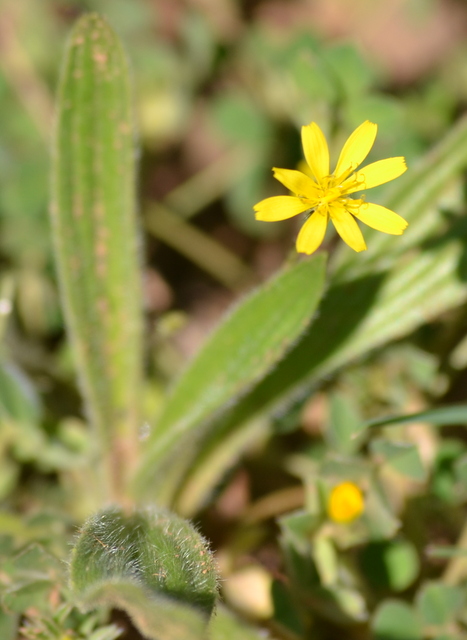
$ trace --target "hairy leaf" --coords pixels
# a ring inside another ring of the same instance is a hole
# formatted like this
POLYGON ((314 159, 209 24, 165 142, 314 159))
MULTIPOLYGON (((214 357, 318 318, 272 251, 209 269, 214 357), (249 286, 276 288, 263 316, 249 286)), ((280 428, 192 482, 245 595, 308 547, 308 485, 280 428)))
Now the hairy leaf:
POLYGON ((278 276, 248 297, 226 318, 176 384, 149 439, 139 483, 143 491, 148 491, 160 501, 169 501, 181 477, 191 465, 203 438, 209 431, 209 421, 228 405, 243 395, 256 382, 275 366, 306 328, 317 306, 324 285, 325 259, 322 254, 281 272, 278 276))
POLYGON ((80 381, 90 418, 98 433, 104 460, 113 460, 114 468, 106 469, 116 492, 125 480, 125 467, 133 461, 137 437, 141 365, 141 303, 135 220, 135 162, 134 129, 127 62, 118 39, 105 20, 96 14, 86 14, 75 25, 68 44, 61 76, 53 148, 53 194, 51 210, 56 259, 68 329, 74 348, 80 381))
POLYGON ((126 512, 118 507, 111 507, 97 513, 86 522, 80 533, 72 554, 70 573, 71 588, 81 605, 86 609, 105 604, 125 609, 143 634, 155 640, 170 640, 182 637, 192 640, 201 639, 214 607, 217 591, 217 575, 212 555, 206 542, 190 523, 169 512, 148 507, 126 512))

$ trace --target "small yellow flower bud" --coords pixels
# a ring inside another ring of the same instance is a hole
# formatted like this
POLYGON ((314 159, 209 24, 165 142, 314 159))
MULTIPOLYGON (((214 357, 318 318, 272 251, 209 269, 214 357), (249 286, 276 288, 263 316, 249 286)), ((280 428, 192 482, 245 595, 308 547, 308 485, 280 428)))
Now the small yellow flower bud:
POLYGON ((328 514, 331 520, 340 523, 348 523, 359 517, 362 513, 364 509, 364 498, 362 492, 358 486, 351 482, 343 482, 333 488, 331 492, 328 504, 328 514))

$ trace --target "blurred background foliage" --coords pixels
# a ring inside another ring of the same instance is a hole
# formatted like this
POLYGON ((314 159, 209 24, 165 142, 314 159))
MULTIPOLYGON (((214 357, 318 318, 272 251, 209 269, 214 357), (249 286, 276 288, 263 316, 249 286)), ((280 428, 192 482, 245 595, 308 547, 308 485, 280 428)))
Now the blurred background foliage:
MULTIPOLYGON (((70 492, 92 446, 86 429, 60 310, 49 229, 49 151, 54 95, 65 38, 78 15, 89 10, 103 13, 121 37, 131 60, 140 140, 140 205, 146 315, 146 413, 149 423, 158 410, 167 385, 199 347, 226 307, 252 285, 263 281, 289 259, 298 227, 296 220, 267 225, 255 222, 252 207, 261 198, 284 191, 271 179, 271 165, 293 168, 301 159, 299 126, 315 119, 328 136, 334 156, 350 132, 366 118, 379 123, 379 136, 369 159, 405 155, 410 169, 443 136, 465 109, 467 98, 467 5, 455 0, 84 0, 3 0, 0 18, 0 412, 0 556, 4 559, 33 539, 44 545, 31 562, 41 568, 30 576, 18 558, 3 569, 2 582, 21 584, 34 599, 33 620, 23 619, 24 638, 56 638, 68 624, 77 638, 104 640, 116 637, 116 627, 94 615, 79 617, 67 603, 66 594, 50 593, 57 567, 42 554, 66 555, 66 540, 86 506, 69 503, 70 492)), ((438 404, 466 401, 467 353, 465 338, 467 307, 447 308, 408 335, 324 380, 308 401, 266 420, 269 428, 218 487, 207 506, 192 515, 213 543, 225 581, 224 600, 251 620, 260 621, 281 638, 336 637, 406 640, 426 637, 448 640, 462 637, 467 625, 466 593, 455 544, 464 524, 467 499, 467 440, 462 418, 441 427, 422 420, 385 429, 381 425, 350 439, 365 421, 382 415, 417 412, 438 404), (317 520, 335 479, 356 481, 366 492, 367 508, 361 520, 347 526, 317 520)), ((464 182, 460 178, 447 188, 441 208, 447 219, 465 214, 464 182)), ((6 604, 14 612, 23 611, 20 599, 6 604)), ((0 619, 0 629, 7 633, 12 617, 0 619)), ((335 252, 334 237, 328 238, 327 248, 335 252)))

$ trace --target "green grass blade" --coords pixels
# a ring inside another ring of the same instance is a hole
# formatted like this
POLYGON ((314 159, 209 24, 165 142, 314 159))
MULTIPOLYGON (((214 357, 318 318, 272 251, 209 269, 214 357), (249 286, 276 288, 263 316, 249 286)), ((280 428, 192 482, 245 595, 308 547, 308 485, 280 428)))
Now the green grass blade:
POLYGON ((51 210, 56 259, 68 331, 74 348, 79 376, 90 419, 98 434, 101 454, 107 461, 108 493, 118 496, 126 477, 125 464, 133 461, 137 439, 141 358, 141 302, 135 217, 135 158, 134 129, 127 62, 118 38, 104 20, 96 14, 86 14, 78 21, 69 40, 60 82, 53 147, 53 194, 51 210))
POLYGON ((416 422, 426 422, 436 426, 459 425, 467 425, 467 404, 459 404, 441 407, 419 412, 394 416, 389 416, 373 419, 366 422, 364 426, 368 428, 375 428, 395 425, 394 426, 416 422))
POLYGON ((324 286, 325 256, 319 255, 310 260, 304 261, 281 273, 250 296, 223 322, 177 383, 149 440, 138 482, 140 489, 163 501, 172 499, 174 489, 196 455, 202 439, 209 431, 208 422, 229 403, 235 401, 274 366, 305 330, 318 304, 324 286))

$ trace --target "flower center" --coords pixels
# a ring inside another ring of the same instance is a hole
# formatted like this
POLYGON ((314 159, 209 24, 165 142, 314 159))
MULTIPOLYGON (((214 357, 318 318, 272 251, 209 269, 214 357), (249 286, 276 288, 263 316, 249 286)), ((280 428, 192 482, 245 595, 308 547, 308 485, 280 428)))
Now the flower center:
POLYGON ((330 212, 329 204, 333 203, 337 203, 348 210, 357 209, 364 204, 364 200, 360 199, 353 199, 348 192, 352 189, 352 193, 356 191, 356 187, 360 188, 364 188, 364 180, 358 178, 357 172, 349 176, 350 169, 338 176, 331 174, 320 179, 316 186, 316 191, 313 195, 305 196, 299 196, 306 204, 310 205, 309 214, 315 211, 327 216, 330 212))
POLYGON ((356 187, 363 188, 364 180, 358 178, 358 174, 355 173, 347 178, 349 171, 345 173, 337 177, 333 174, 323 177, 316 186, 316 193, 310 197, 305 197, 301 196, 301 199, 310 206, 307 212, 309 216, 315 211, 323 215, 332 215, 333 210, 331 204, 334 203, 351 214, 356 214, 361 207, 366 205, 364 197, 359 199, 355 199, 347 192, 352 189, 352 193, 356 191, 356 187))
POLYGON ((347 177, 349 172, 347 170, 345 173, 337 177, 333 174, 320 179, 319 188, 320 193, 317 198, 318 202, 317 206, 320 207, 328 205, 328 204, 337 200, 341 200, 341 202, 352 200, 347 194, 350 189, 355 190, 355 187, 363 187, 364 180, 358 178, 358 174, 354 173, 351 177, 347 177), (343 184, 345 179, 345 187, 343 184))
POLYGON ((319 198, 319 204, 322 205, 329 203, 340 198, 343 194, 342 189, 338 187, 333 187, 335 188, 330 188, 323 190, 322 194, 319 198))

